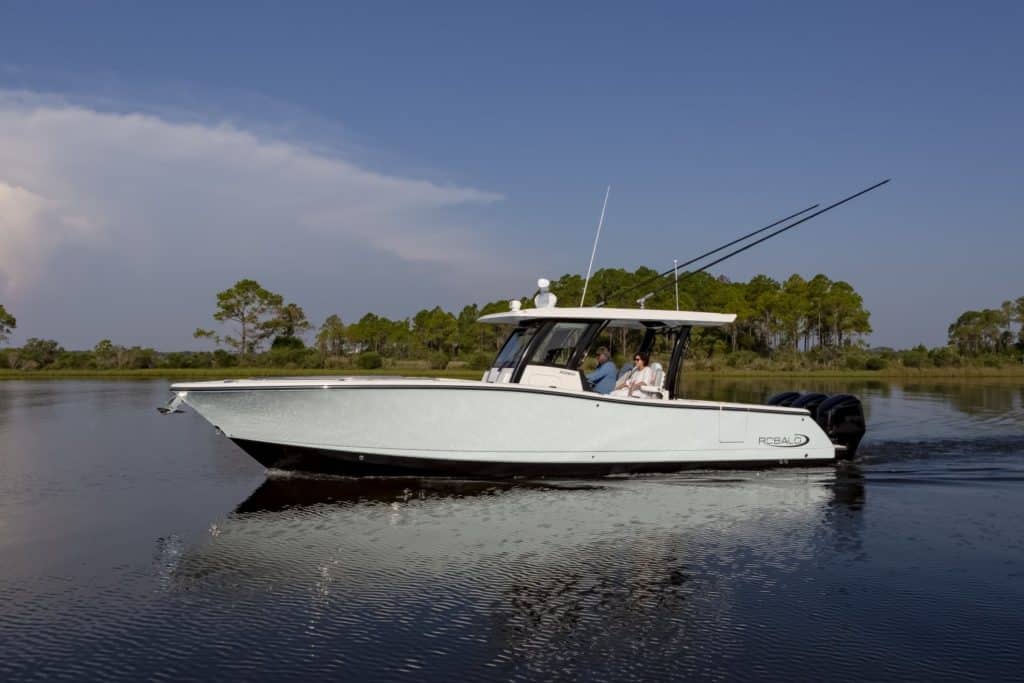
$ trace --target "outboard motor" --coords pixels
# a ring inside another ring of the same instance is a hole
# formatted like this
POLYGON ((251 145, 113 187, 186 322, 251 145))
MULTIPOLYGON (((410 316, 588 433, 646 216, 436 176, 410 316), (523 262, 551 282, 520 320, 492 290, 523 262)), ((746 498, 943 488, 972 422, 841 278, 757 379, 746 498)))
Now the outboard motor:
POLYGON ((792 408, 804 408, 808 410, 812 418, 817 420, 817 412, 820 405, 828 398, 827 394, 810 392, 812 393, 803 394, 789 404, 792 408))
POLYGON ((834 443, 845 446, 845 450, 837 456, 841 459, 848 460, 854 457, 860 442, 866 431, 866 425, 861 401, 854 396, 847 394, 839 394, 826 399, 818 405, 816 419, 819 425, 834 443))
POLYGON ((834 444, 845 446, 845 450, 837 455, 838 459, 849 460, 855 457, 858 446, 866 431, 866 425, 861 402, 857 397, 847 394, 840 394, 829 397, 825 394, 812 392, 804 394, 792 391, 775 394, 766 403, 772 405, 806 409, 834 444))
POLYGON ((789 391, 791 392, 784 392, 774 395, 767 401, 767 405, 774 405, 786 407, 790 406, 794 400, 798 399, 801 395, 799 392, 789 391))

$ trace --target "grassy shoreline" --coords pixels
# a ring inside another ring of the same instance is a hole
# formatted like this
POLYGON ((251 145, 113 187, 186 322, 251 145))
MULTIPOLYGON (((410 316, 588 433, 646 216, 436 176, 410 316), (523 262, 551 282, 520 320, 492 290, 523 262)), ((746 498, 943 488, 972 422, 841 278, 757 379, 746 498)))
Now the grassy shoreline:
MULTIPOLYGON (((482 371, 459 368, 442 370, 406 367, 365 370, 352 368, 340 369, 297 369, 252 367, 248 368, 234 368, 110 370, 40 370, 24 371, 0 369, 0 380, 149 379, 184 380, 204 380, 293 376, 381 376, 440 377, 462 379, 479 379, 482 371)), ((749 370, 730 368, 720 370, 686 369, 686 376, 701 378, 756 378, 795 377, 856 379, 975 379, 1024 381, 1024 365, 1011 365, 997 368, 987 367, 945 368, 889 368, 877 371, 820 369, 816 370, 749 370)))

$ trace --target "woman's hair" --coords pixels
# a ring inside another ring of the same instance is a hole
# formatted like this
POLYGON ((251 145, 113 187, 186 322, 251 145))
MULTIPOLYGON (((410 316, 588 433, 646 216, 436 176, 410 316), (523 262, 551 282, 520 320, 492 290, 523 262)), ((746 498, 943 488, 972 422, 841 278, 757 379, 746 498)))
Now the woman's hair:
POLYGON ((643 362, 645 367, 650 365, 650 354, 647 352, 637 352, 634 356, 634 358, 639 357, 643 362))

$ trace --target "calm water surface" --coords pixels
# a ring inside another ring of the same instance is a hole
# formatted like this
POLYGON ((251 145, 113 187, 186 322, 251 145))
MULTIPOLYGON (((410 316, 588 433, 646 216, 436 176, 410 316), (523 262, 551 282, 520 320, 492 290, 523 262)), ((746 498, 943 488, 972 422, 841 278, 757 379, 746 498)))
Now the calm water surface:
POLYGON ((757 473, 723 472, 582 481, 496 483, 364 480, 271 476, 193 413, 162 417, 153 409, 167 398, 166 382, 0 382, 0 679, 300 679, 318 675, 365 680, 568 680, 812 678, 817 679, 1021 679, 1024 664, 1024 385, 1004 382, 853 382, 729 381, 689 383, 690 395, 756 402, 783 389, 849 391, 866 398, 870 428, 857 466, 757 473))

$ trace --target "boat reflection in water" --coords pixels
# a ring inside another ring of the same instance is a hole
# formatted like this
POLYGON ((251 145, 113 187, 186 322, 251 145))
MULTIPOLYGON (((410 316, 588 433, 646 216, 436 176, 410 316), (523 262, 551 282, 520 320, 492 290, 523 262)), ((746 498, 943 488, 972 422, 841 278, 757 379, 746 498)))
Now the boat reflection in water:
POLYGON ((501 481, 482 481, 422 478, 367 478, 359 479, 339 477, 297 475, 277 472, 265 480, 248 498, 236 507, 235 514, 270 512, 323 505, 348 505, 364 503, 407 503, 414 500, 426 500, 430 498, 464 498, 499 494, 511 490, 584 490, 601 488, 593 485, 564 483, 559 484, 501 481))
MULTIPOLYGON (((346 672, 398 670, 405 661, 442 670, 505 672, 528 676, 558 672, 613 676, 652 675, 730 669, 730 657, 757 642, 799 626, 807 646, 806 624, 786 623, 795 614, 806 614, 831 586, 808 582, 807 575, 828 564, 847 565, 861 553, 858 536, 865 489, 855 469, 830 467, 798 472, 736 473, 603 480, 594 484, 409 480, 356 480, 271 476, 225 519, 212 526, 208 539, 183 553, 173 570, 170 589, 210 596, 210 604, 253 603, 247 614, 259 620, 266 602, 274 605, 271 630, 314 632, 320 653, 346 672)), ((822 615, 820 639, 830 639, 829 615, 822 615)))

